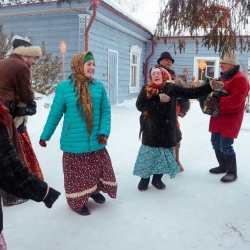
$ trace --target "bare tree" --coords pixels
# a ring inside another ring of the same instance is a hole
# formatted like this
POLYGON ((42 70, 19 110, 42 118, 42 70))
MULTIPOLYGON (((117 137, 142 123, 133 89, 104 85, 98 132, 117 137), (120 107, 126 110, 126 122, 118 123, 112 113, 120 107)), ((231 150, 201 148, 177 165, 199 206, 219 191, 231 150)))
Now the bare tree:
POLYGON ((160 0, 161 5, 160 16, 157 24, 157 28, 155 34, 157 39, 164 39, 164 43, 173 43, 175 50, 175 54, 178 49, 181 54, 185 49, 186 37, 190 37, 196 41, 196 46, 197 52, 199 44, 208 48, 214 48, 214 51, 223 55, 225 51, 228 51, 232 49, 238 49, 241 51, 249 51, 250 43, 247 26, 250 9, 250 0, 165 0, 160 0))
POLYGON ((10 38, 8 38, 6 34, 3 33, 3 26, 4 25, 0 24, 0 59, 4 59, 9 51, 12 47, 12 39, 14 35, 14 33, 11 33, 10 38))

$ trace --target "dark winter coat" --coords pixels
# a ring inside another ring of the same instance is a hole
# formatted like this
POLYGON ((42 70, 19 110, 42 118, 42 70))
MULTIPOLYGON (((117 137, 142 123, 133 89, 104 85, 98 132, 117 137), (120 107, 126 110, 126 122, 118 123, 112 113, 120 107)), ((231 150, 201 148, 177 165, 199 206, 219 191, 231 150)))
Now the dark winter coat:
MULTIPOLYGON (((38 202, 42 201, 46 194, 47 188, 47 184, 38 178, 37 175, 31 173, 27 167, 21 163, 18 157, 17 159, 15 148, 11 142, 9 132, 4 121, 4 117, 3 115, 5 111, 4 111, 0 105, 0 188, 7 192, 15 195, 18 197, 25 199, 31 199, 38 202)), ((1 205, 0 201, 0 233, 3 228, 3 217, 1 205)))
POLYGON ((166 103, 160 101, 159 95, 155 95, 149 99, 146 98, 146 94, 145 87, 143 87, 140 93, 136 102, 136 106, 139 111, 143 112, 148 110, 148 114, 144 117, 142 113, 141 118, 140 116, 142 135, 142 144, 146 146, 157 147, 161 147, 170 148, 175 146, 181 139, 178 127, 176 121, 176 110, 177 98, 184 98, 189 99, 198 98, 213 91, 209 84, 204 85, 200 87, 194 88, 186 88, 180 87, 172 83, 167 82, 167 83, 164 87, 160 89, 159 94, 164 93, 170 96, 170 101, 166 103))
POLYGON ((209 131, 212 133, 218 133, 220 132, 222 136, 230 138, 237 138, 239 133, 243 118, 244 113, 245 101, 247 95, 249 91, 249 84, 245 76, 242 71, 237 71, 235 75, 229 80, 225 80, 221 78, 219 78, 224 84, 224 88, 229 95, 221 97, 219 107, 219 115, 216 117, 211 117, 210 120, 209 131))

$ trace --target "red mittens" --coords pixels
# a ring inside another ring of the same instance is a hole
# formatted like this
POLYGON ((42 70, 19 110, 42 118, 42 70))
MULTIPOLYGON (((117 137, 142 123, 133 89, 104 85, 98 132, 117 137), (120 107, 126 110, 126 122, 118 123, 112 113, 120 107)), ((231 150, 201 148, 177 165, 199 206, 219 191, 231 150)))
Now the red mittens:
POLYGON ((106 144, 107 142, 108 136, 103 134, 102 134, 98 136, 98 140, 99 144, 106 144))
POLYGON ((40 146, 45 147, 47 146, 46 141, 45 141, 41 139, 39 141, 40 146))

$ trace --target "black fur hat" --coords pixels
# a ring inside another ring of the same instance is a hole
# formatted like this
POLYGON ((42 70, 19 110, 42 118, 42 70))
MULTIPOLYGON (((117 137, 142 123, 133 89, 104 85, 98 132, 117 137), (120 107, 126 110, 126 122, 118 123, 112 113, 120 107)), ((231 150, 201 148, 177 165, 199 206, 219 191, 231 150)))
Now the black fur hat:
POLYGON ((169 52, 163 52, 160 57, 157 61, 157 62, 160 66, 160 61, 163 59, 168 59, 172 60, 173 65, 174 63, 175 60, 174 60, 169 52))
POLYGON ((12 54, 17 54, 22 56, 31 57, 41 57, 42 55, 42 51, 40 47, 38 46, 34 46, 30 43, 24 40, 20 39, 15 39, 13 42, 13 50, 12 54))

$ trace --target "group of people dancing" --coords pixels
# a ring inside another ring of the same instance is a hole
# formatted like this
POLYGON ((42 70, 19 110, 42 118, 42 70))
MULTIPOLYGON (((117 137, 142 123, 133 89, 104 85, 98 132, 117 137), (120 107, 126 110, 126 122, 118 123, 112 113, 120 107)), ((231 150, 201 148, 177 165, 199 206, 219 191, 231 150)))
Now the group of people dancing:
MULTIPOLYGON (((248 82, 236 63, 236 52, 233 51, 221 58, 220 64, 222 71, 221 77, 202 86, 194 88, 184 88, 180 80, 170 68, 174 62, 169 52, 164 52, 158 60, 158 64, 152 67, 149 72, 150 84, 142 87, 136 102, 136 108, 141 112, 140 121, 140 128, 141 144, 135 164, 133 174, 140 177, 138 188, 141 192, 147 190, 152 175, 152 185, 161 191, 167 187, 162 180, 163 175, 167 174, 172 178, 184 170, 178 159, 180 144, 182 137, 178 120, 178 116, 184 117, 190 107, 190 99, 198 98, 207 95, 217 89, 225 89, 229 94, 220 101, 220 112, 217 118, 212 116, 209 129, 212 134, 212 144, 219 163, 219 167, 211 169, 211 173, 226 173, 222 181, 227 182, 233 181, 237 178, 235 154, 232 145, 239 132, 243 116, 243 102, 249 90, 248 82), (225 126, 226 120, 230 120, 231 127, 229 135, 225 126)), ((60 140, 60 148, 63 152, 62 164, 64 176, 64 184, 66 199, 69 206, 77 214, 85 216, 91 213, 87 205, 89 198, 100 204, 106 202, 103 193, 107 193, 111 198, 116 198, 117 190, 116 179, 109 154, 106 147, 110 133, 111 123, 111 109, 107 94, 103 83, 94 78, 95 68, 95 59, 92 52, 87 51, 75 55, 70 64, 72 73, 67 80, 60 83, 57 87, 51 108, 38 143, 45 148, 62 118, 63 122, 60 140)), ((51 207, 60 194, 46 183, 32 147, 26 127, 27 116, 36 114, 36 105, 30 81, 32 68, 41 54, 41 48, 21 39, 16 39, 13 43, 14 50, 10 57, 0 61, 0 88, 1 92, 0 101, 0 135, 8 144, 1 144, 1 177, 0 182, 3 198, 5 193, 15 195, 24 202, 28 199, 43 201, 47 207, 51 207), (2 75, 2 69, 8 70, 8 74, 2 75), (12 66, 14 62, 17 66, 16 72, 12 66), (20 174, 19 168, 25 169, 20 174), (7 183, 16 183, 8 186, 7 183), (24 182, 31 183, 27 186, 24 182), (7 154, 8 149, 12 152, 7 154), (11 157, 16 161, 11 161, 11 157)), ((19 204, 13 197, 9 204, 5 200, 5 206, 19 204)), ((205 105, 213 105, 213 100, 206 100, 205 105)), ((2 243, 4 239, 1 233, 2 243)))

